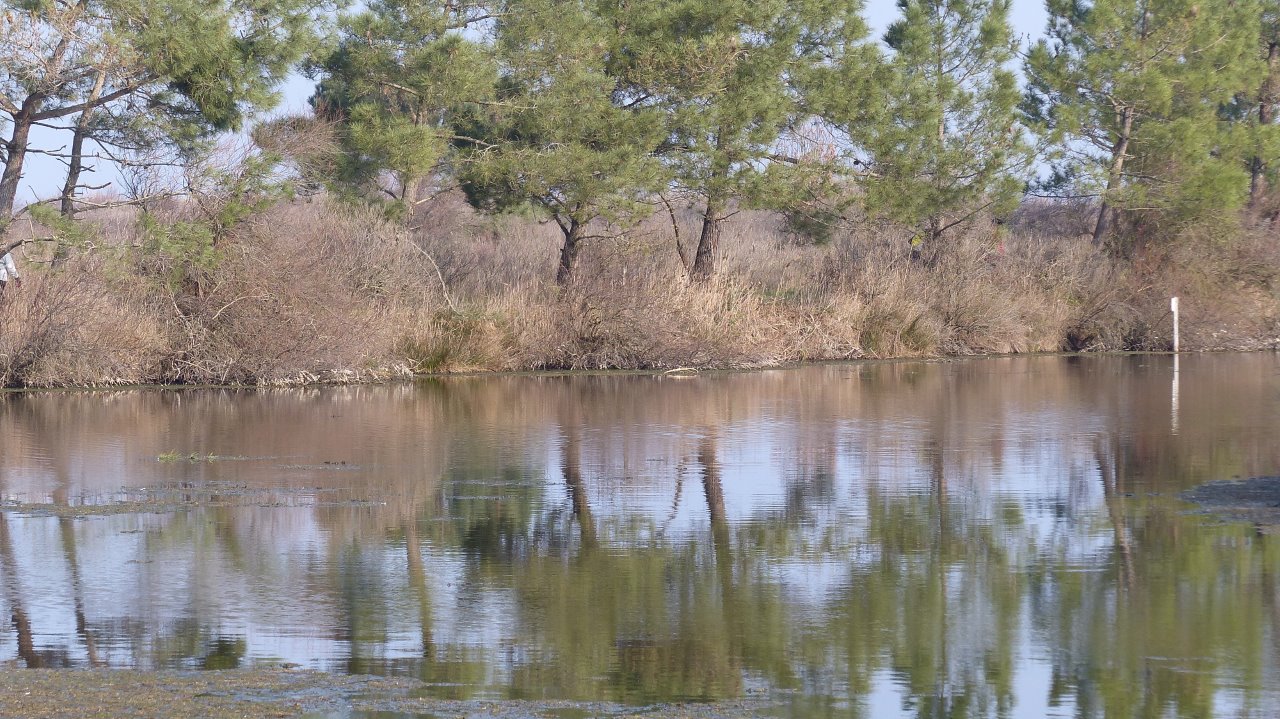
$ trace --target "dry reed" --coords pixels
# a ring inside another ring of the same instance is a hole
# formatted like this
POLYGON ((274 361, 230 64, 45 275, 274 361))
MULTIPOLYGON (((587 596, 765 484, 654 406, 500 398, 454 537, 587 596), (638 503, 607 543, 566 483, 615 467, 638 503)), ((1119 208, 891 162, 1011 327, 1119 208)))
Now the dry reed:
MULTIPOLYGON (((1134 258, 1116 260, 1094 248, 1078 230, 1085 224, 1079 207, 1028 206, 1004 229, 983 219, 912 260, 904 229, 866 223, 836 231, 829 243, 815 244, 789 234, 775 215, 741 212, 725 228, 721 275, 707 283, 689 283, 675 245, 697 237, 696 212, 658 213, 625 233, 605 228, 583 251, 577 282, 563 289, 552 282, 558 244, 557 228, 521 217, 487 218, 475 215, 454 192, 423 205, 405 227, 385 221, 378 213, 318 197, 276 204, 218 240, 215 262, 196 268, 143 247, 134 214, 123 209, 84 218, 96 230, 93 249, 82 249, 57 268, 47 265, 47 248, 24 247, 28 281, 0 298, 0 382, 7 386, 93 385, 154 382, 252 384, 367 380, 412 373, 499 370, 774 366, 797 361, 1079 350, 1165 349, 1168 343, 1165 312, 1170 292, 1186 297, 1185 346, 1195 349, 1275 347, 1278 338, 1277 249, 1268 232, 1245 232, 1227 243, 1206 232, 1186 232, 1134 258)), ((158 211, 164 222, 182 217, 181 206, 158 211)))

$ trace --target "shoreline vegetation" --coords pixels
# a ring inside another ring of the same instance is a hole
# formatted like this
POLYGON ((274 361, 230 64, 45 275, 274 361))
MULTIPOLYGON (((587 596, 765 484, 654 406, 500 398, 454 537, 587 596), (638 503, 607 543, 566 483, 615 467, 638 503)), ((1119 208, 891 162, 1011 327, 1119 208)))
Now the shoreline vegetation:
POLYGON ((1170 350, 1169 297, 1182 298, 1184 350, 1277 349, 1280 335, 1280 10, 1259 0, 1048 3, 1044 36, 1026 41, 1013 33, 1008 0, 900 0, 898 17, 875 36, 858 1, 574 3, 557 0, 467 0, 440 4, 387 0, 337 7, 325 0, 84 0, 0 3, 0 253, 14 253, 24 276, 0 293, 0 387, 102 387, 145 384, 262 386, 367 381, 449 372, 768 367, 811 361, 1069 351, 1170 350), (303 72, 315 82, 308 112, 277 116, 280 87, 303 72))
MULTIPOLYGON (((1171 345, 1170 295, 1183 298, 1182 349, 1189 351, 1274 349, 1280 346, 1280 256, 1270 231, 1243 233, 1225 247, 1206 234, 1148 250, 1139 262, 1098 252, 1085 233, 1089 208, 1027 205, 1004 227, 989 226, 958 235, 927 262, 912 258, 906 242, 886 240, 894 228, 845 234, 821 245, 790 234, 781 215, 747 211, 726 222, 724 241, 732 250, 715 279, 689 282, 673 246, 670 221, 653 218, 619 239, 588 245, 580 260, 586 271, 569 287, 550 282, 557 246, 556 229, 520 216, 489 218, 472 211, 457 195, 444 195, 422 209, 425 232, 411 233, 374 211, 321 198, 276 203, 250 219, 217 248, 218 260, 196 269, 132 247, 138 212, 122 209, 87 216, 104 248, 64 258, 56 271, 29 269, 21 288, 10 287, 0 302, 0 385, 36 388, 177 384, 271 386, 382 381, 425 374, 561 370, 750 369, 816 361, 950 357, 1057 351, 1167 351, 1171 345)), ((699 221, 692 209, 678 219, 687 238, 699 221)), ((52 263, 31 245, 23 264, 52 263)))

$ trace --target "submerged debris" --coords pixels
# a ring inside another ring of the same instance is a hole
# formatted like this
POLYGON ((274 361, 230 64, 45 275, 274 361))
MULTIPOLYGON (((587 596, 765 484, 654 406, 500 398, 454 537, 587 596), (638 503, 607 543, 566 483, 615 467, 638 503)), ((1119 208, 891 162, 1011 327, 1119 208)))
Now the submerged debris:
POLYGON ((1248 521, 1265 527, 1280 526, 1280 476, 1265 476, 1245 479, 1215 481, 1204 484, 1183 493, 1182 497, 1201 506, 1207 511, 1233 519, 1248 521))

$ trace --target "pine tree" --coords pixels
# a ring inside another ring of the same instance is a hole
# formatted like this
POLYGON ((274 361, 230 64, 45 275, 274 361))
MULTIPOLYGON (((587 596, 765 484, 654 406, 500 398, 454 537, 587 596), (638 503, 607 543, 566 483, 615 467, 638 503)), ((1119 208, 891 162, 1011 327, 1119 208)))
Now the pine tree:
POLYGON ((793 160, 778 153, 779 140, 805 123, 814 113, 802 90, 818 69, 836 62, 845 48, 856 47, 866 34, 860 3, 847 0, 658 0, 643 3, 618 0, 609 4, 628 36, 610 69, 620 79, 621 100, 633 106, 660 107, 668 122, 667 139, 661 151, 676 186, 701 199, 703 216, 700 237, 689 275, 701 280, 713 276, 725 220, 739 207, 756 205, 785 206, 805 183, 796 181, 793 160))
POLYGON ((336 190, 390 200, 392 209, 404 213, 420 202, 424 183, 440 172, 458 138, 452 130, 458 116, 476 112, 478 103, 491 99, 497 72, 490 48, 460 32, 489 18, 487 6, 474 2, 423 3, 412 0, 377 0, 356 14, 341 19, 338 44, 315 61, 312 72, 320 78, 312 103, 318 117, 335 122, 345 151, 335 180, 336 190))
POLYGON ((1256 92, 1243 94, 1239 99, 1247 110, 1243 113, 1248 133, 1250 185, 1249 206, 1255 211, 1259 210, 1274 182, 1277 161, 1280 157, 1280 127, 1277 123, 1277 112, 1280 108, 1280 3, 1268 2, 1262 4, 1260 15, 1259 56, 1264 65, 1259 71, 1262 76, 1256 92))
POLYGON ((561 285, 572 282, 583 242, 593 238, 589 228, 597 221, 626 225, 648 210, 650 197, 664 185, 666 172, 653 153, 662 140, 663 120, 656 107, 615 102, 619 82, 609 71, 609 60, 622 50, 623 27, 594 3, 577 0, 520 0, 499 7, 495 45, 502 66, 497 99, 487 116, 462 131, 478 139, 459 170, 463 186, 474 205, 494 212, 528 205, 555 222, 564 236, 555 280, 561 285))
POLYGON ((1017 50, 1008 21, 1009 0, 899 0, 902 17, 890 26, 885 39, 894 52, 887 69, 885 112, 878 122, 864 124, 862 135, 851 138, 870 155, 871 176, 866 183, 868 210, 917 229, 916 237, 932 246, 947 231, 970 220, 986 209, 1000 216, 1015 207, 1023 189, 1030 156, 1016 112, 1020 96, 1015 75, 1008 66, 1017 50))
MULTIPOLYGON (((8 127, 8 140, 0 143, 4 169, 0 177, 0 238, 9 224, 31 144, 31 131, 36 125, 72 133, 69 152, 52 151, 70 167, 61 200, 65 215, 79 190, 87 142, 95 143, 104 156, 120 156, 147 146, 187 147, 214 132, 241 128, 247 115, 276 103, 276 88, 313 41, 319 0, 0 0, 0 119, 0 127, 8 127)), ((21 242, 0 242, 0 254, 21 242)))
POLYGON ((1099 196, 1102 202, 1093 233, 1094 243, 1102 243, 1111 229, 1113 211, 1142 210, 1185 220, 1237 207, 1245 200, 1248 181, 1243 169, 1224 148, 1229 145, 1219 111, 1241 87, 1256 87, 1251 56, 1257 43, 1258 4, 1245 0, 1097 0, 1087 4, 1078 0, 1049 0, 1048 37, 1033 46, 1027 61, 1028 91, 1024 106, 1029 120, 1059 146, 1052 182, 1075 193, 1099 196))

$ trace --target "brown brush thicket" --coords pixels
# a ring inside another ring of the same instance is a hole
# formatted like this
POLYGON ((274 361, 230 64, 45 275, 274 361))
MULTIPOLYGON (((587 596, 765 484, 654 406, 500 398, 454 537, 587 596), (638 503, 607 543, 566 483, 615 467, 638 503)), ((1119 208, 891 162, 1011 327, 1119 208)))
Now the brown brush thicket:
MULTIPOLYGON (((220 238, 199 264, 149 247, 134 210, 84 217, 94 241, 55 266, 47 249, 31 243, 19 255, 27 279, 0 297, 0 384, 7 386, 107 385, 157 382, 247 384, 369 380, 427 372, 506 370, 773 366, 797 361, 1075 350, 1164 350, 1170 346, 1169 295, 1184 297, 1184 348, 1206 349, 1275 347, 1280 340, 1279 251, 1273 234, 1262 229, 1225 238, 1207 228, 1192 229, 1118 253, 1098 251, 1087 238, 1089 207, 1028 205, 1003 228, 984 220, 913 260, 904 230, 864 223, 837 231, 821 245, 792 235, 775 214, 742 212, 728 223, 723 241, 725 271, 708 283, 690 283, 675 244, 695 237, 696 213, 652 216, 637 228, 589 243, 575 284, 560 288, 553 283, 558 229, 518 216, 487 218, 474 214, 457 195, 446 194, 421 207, 407 224, 387 222, 376 212, 320 197, 279 203, 250 217, 220 238)), ((181 220, 189 210, 175 204, 153 212, 159 223, 181 220)))

